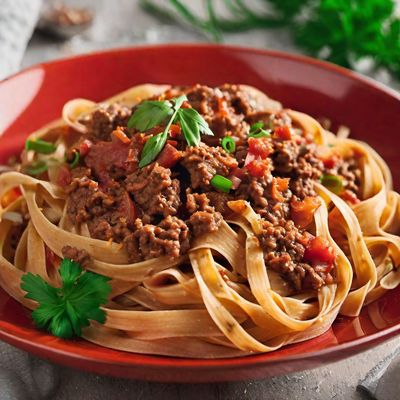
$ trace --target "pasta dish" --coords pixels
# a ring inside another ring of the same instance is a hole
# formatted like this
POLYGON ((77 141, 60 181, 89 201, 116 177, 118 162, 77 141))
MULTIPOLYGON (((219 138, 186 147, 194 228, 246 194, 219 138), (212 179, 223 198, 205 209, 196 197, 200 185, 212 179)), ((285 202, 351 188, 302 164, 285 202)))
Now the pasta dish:
POLYGON ((102 346, 130 352, 184 357, 213 358, 241 356, 252 353, 274 351, 282 346, 316 337, 329 329, 337 315, 356 316, 364 306, 400 284, 400 195, 393 190, 390 171, 381 157, 368 144, 348 138, 348 129, 342 126, 336 134, 329 131, 329 126, 306 114, 286 108, 257 89, 246 85, 226 84, 215 88, 199 85, 184 87, 146 84, 131 88, 99 103, 84 99, 73 99, 64 105, 62 117, 30 135, 20 156, 0 168, 0 286, 12 297, 31 310, 34 324, 63 339, 78 336, 102 346))

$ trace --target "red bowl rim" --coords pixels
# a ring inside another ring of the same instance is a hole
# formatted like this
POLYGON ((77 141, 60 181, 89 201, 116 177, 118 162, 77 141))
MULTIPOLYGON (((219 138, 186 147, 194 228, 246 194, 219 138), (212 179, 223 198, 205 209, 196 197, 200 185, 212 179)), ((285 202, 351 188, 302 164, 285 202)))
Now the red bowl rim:
MULTIPOLYGON (((51 358, 51 355, 57 355, 71 359, 84 360, 97 364, 125 366, 138 366, 152 368, 166 367, 176 369, 188 367, 200 370, 212 367, 225 369, 245 366, 252 367, 263 366, 290 361, 321 359, 326 359, 337 353, 344 353, 348 350, 352 351, 349 356, 366 349, 368 344, 373 346, 381 343, 400 333, 400 322, 398 324, 375 333, 323 349, 300 354, 283 356, 279 358, 268 358, 268 353, 251 355, 242 357, 215 359, 176 358, 172 357, 131 353, 135 356, 140 356, 140 360, 131 359, 127 360, 120 360, 102 359, 65 350, 53 348, 49 345, 35 342, 13 333, 0 327, 0 339, 17 347, 21 347, 27 350, 38 351, 45 357, 51 358)), ((24 74, 39 67, 47 67, 94 57, 101 57, 115 53, 128 53, 140 51, 156 51, 160 49, 166 49, 185 50, 189 49, 206 50, 225 50, 229 52, 241 52, 264 55, 279 59, 284 59, 315 66, 321 69, 330 71, 358 82, 369 87, 373 90, 382 92, 400 102, 400 93, 382 83, 378 82, 373 79, 350 70, 328 62, 302 55, 273 50, 269 50, 235 45, 194 43, 175 43, 173 44, 139 45, 132 47, 121 47, 80 54, 33 65, 7 77, 0 81, 0 86, 4 82, 24 74)), ((332 357, 332 360, 343 357, 332 357)))

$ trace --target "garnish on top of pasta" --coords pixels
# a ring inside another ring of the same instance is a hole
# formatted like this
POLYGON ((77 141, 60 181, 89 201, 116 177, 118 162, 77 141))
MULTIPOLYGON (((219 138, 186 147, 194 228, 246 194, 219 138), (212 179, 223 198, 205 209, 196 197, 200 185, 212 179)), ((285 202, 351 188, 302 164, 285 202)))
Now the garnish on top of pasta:
POLYGON ((345 128, 334 135, 309 115, 285 108, 256 89, 245 85, 227 84, 213 88, 205 86, 179 87, 146 84, 134 87, 99 104, 83 99, 70 100, 63 108, 62 117, 29 136, 19 161, 0 175, 0 284, 13 298, 34 311, 32 317, 37 326, 63 338, 80 336, 99 345, 131 352, 187 357, 231 357, 274 350, 282 346, 317 336, 328 330, 337 315, 357 316, 364 304, 370 303, 400 283, 399 194, 393 191, 390 171, 378 154, 365 143, 348 138, 345 128))

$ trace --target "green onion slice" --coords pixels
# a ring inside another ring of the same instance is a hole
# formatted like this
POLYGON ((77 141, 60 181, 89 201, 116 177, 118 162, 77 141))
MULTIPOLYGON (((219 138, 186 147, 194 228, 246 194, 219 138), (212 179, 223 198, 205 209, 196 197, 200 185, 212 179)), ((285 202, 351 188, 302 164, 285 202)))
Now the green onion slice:
POLYGON ((258 121, 258 122, 252 125, 251 124, 249 135, 247 136, 255 138, 270 137, 271 135, 271 131, 270 129, 266 130, 262 128, 264 128, 264 124, 263 121, 258 121))
POLYGON ((226 178, 223 176, 216 174, 211 180, 210 182, 216 189, 226 193, 228 193, 232 187, 233 183, 232 181, 227 178, 226 178))
POLYGON ((32 150, 38 153, 45 154, 50 154, 56 151, 56 147, 53 143, 45 141, 41 139, 37 139, 33 140, 28 139, 25 144, 26 151, 27 150, 32 150))
POLYGON ((68 162, 70 169, 73 169, 77 167, 79 163, 80 159, 80 154, 78 150, 74 149, 73 152, 74 157, 73 157, 72 161, 68 162))
POLYGON ((221 141, 221 145, 224 150, 228 153, 232 153, 235 152, 236 146, 234 141, 232 137, 228 136, 225 136, 221 141))
POLYGON ((26 171, 29 175, 33 176, 37 176, 42 174, 43 173, 48 170, 48 166, 45 162, 41 161, 38 162, 33 164, 29 167, 28 167, 26 171))
POLYGON ((329 174, 323 174, 320 179, 321 182, 323 186, 324 186, 335 194, 340 195, 344 189, 343 180, 340 176, 329 174))

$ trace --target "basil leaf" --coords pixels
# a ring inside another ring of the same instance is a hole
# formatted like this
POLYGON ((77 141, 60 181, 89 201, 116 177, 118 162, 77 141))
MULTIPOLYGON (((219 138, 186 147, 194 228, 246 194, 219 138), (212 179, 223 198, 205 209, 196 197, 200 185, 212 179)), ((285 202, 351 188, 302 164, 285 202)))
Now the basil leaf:
POLYGON ((180 109, 177 114, 177 120, 179 121, 183 135, 184 135, 185 139, 189 146, 197 146, 200 142, 200 129, 198 124, 193 117, 193 109, 188 108, 186 109, 180 109))
POLYGON ((147 140, 143 148, 141 155, 141 159, 139 163, 139 167, 141 168, 151 163, 156 158, 163 148, 166 142, 167 138, 167 131, 158 134, 154 136, 147 140))
POLYGON ((162 123, 168 116, 172 115, 173 111, 171 103, 168 101, 145 101, 139 105, 137 109, 134 113, 130 118, 127 125, 130 128, 135 128, 143 132, 156 126, 162 123))

